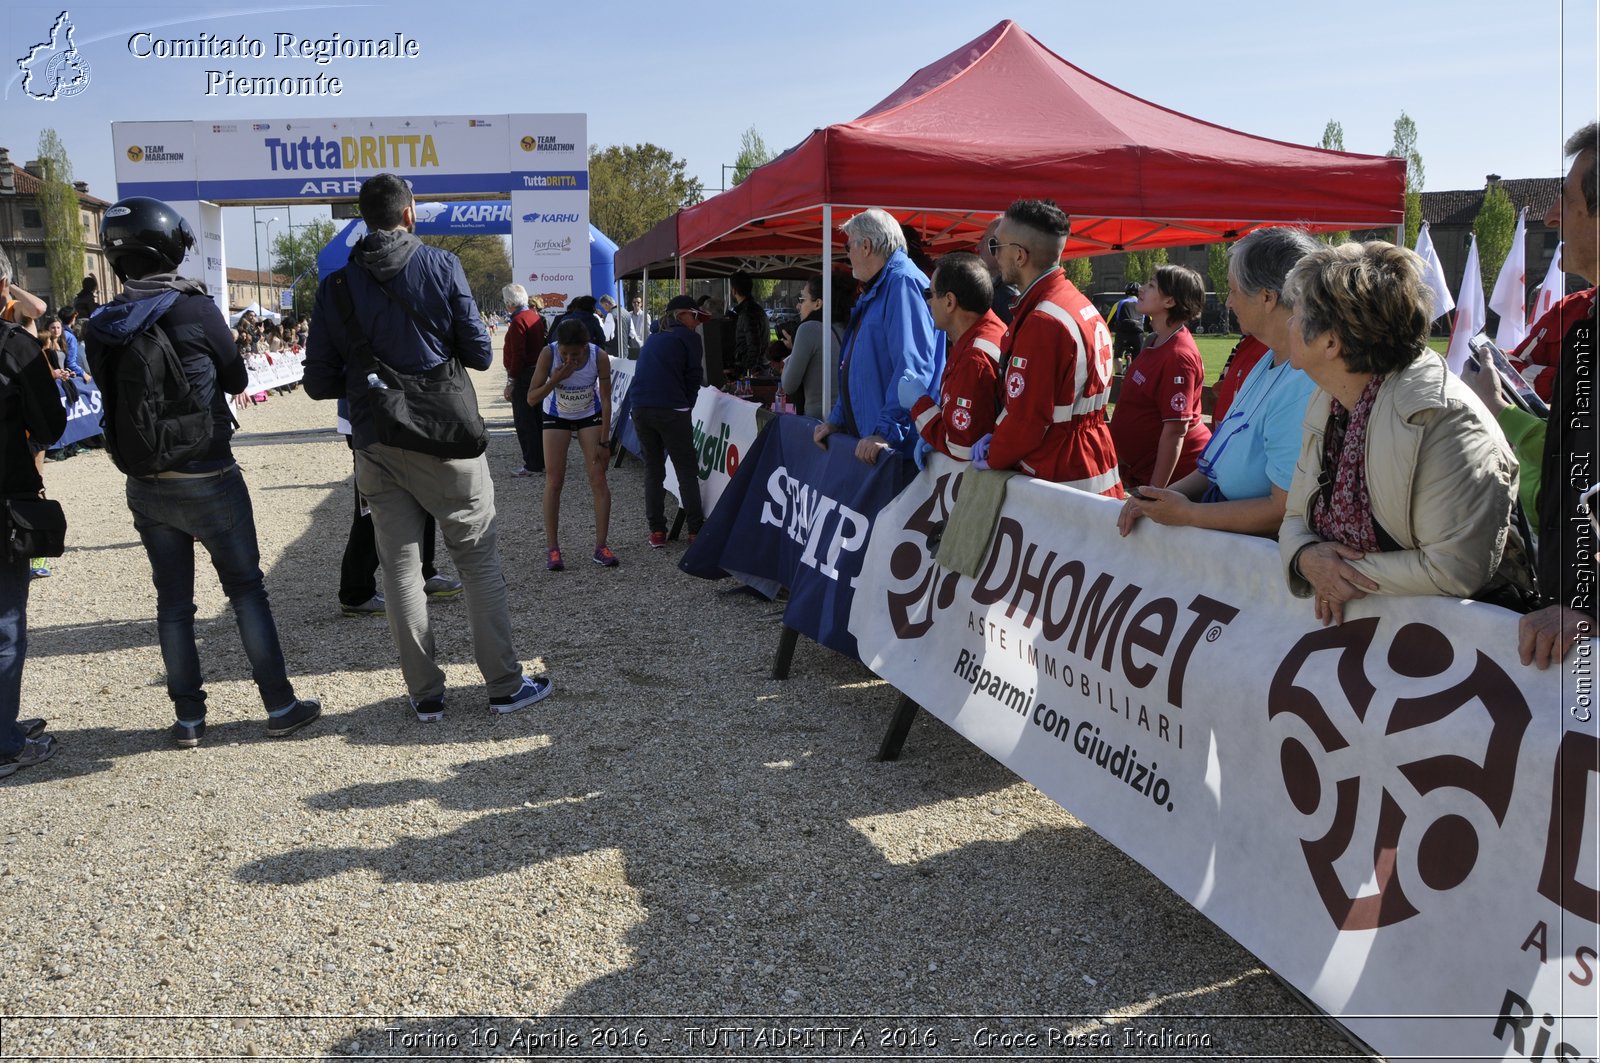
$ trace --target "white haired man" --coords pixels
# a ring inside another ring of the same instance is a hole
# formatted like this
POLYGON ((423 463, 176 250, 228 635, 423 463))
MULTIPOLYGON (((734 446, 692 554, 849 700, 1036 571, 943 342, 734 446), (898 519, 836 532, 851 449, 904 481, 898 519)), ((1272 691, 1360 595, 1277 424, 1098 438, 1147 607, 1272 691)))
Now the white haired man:
POLYGON ((842 432, 860 438, 854 452, 859 460, 873 465, 884 452, 896 451, 909 457, 919 437, 909 413, 899 401, 899 381, 910 379, 925 394, 936 390, 944 362, 944 336, 936 330, 923 294, 930 281, 907 257, 904 237, 894 217, 876 208, 861 212, 842 225, 852 273, 862 286, 845 338, 840 371, 841 392, 826 420, 814 429, 814 442, 825 449, 828 434, 842 432))

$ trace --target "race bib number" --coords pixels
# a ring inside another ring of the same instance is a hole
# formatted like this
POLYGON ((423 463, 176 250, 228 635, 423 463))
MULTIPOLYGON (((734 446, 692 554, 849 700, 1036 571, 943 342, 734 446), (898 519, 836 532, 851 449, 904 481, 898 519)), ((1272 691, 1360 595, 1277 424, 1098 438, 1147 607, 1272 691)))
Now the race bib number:
POLYGON ((589 415, 594 409, 594 397, 592 388, 570 388, 558 387, 556 393, 557 415, 565 419, 576 419, 589 415))

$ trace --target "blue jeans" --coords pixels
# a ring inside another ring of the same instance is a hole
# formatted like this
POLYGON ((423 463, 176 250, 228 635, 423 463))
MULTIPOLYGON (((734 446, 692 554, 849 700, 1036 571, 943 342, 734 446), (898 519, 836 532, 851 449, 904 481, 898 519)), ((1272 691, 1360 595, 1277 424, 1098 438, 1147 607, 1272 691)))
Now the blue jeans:
POLYGON ((8 757, 20 751, 24 745, 24 736, 15 723, 19 715, 22 674, 27 642, 26 623, 27 599, 32 578, 29 560, 9 561, 0 556, 0 757, 8 757))
POLYGON ((167 689, 178 719, 188 721, 204 719, 206 697, 194 630, 195 541, 205 546, 232 607, 252 673, 266 710, 280 709, 296 701, 264 586, 250 495, 236 464, 215 477, 127 478, 127 502, 150 562, 157 596, 158 634, 167 677, 167 689))

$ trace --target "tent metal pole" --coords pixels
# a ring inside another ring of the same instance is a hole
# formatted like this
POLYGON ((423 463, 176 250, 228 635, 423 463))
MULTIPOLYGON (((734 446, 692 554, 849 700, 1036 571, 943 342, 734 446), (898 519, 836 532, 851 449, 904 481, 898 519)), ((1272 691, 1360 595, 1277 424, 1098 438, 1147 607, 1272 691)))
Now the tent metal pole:
POLYGON ((833 209, 831 204, 824 204, 822 214, 822 251, 821 264, 823 347, 824 367, 822 387, 822 409, 818 414, 822 420, 826 420, 833 407, 836 354, 832 326, 832 308, 833 302, 831 233, 833 229, 833 209))

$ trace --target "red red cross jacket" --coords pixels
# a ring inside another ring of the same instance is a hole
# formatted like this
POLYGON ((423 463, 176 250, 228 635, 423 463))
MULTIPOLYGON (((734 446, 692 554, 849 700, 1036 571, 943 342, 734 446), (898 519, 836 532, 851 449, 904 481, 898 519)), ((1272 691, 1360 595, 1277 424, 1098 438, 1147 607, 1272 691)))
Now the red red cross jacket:
POLYGON ((993 431, 999 407, 997 385, 1000 344, 1007 325, 989 310, 963 334, 947 357, 938 404, 928 395, 918 399, 910 411, 918 432, 924 440, 936 450, 958 460, 970 460, 972 443, 993 431))
POLYGON ((1003 339, 1000 374, 1003 408, 997 422, 987 461, 993 469, 1017 469, 1033 476, 1115 498, 1123 497, 1116 455, 1105 414, 1113 368, 1112 338, 1103 318, 1058 268, 1038 278, 1014 305, 1012 322, 1003 339))

